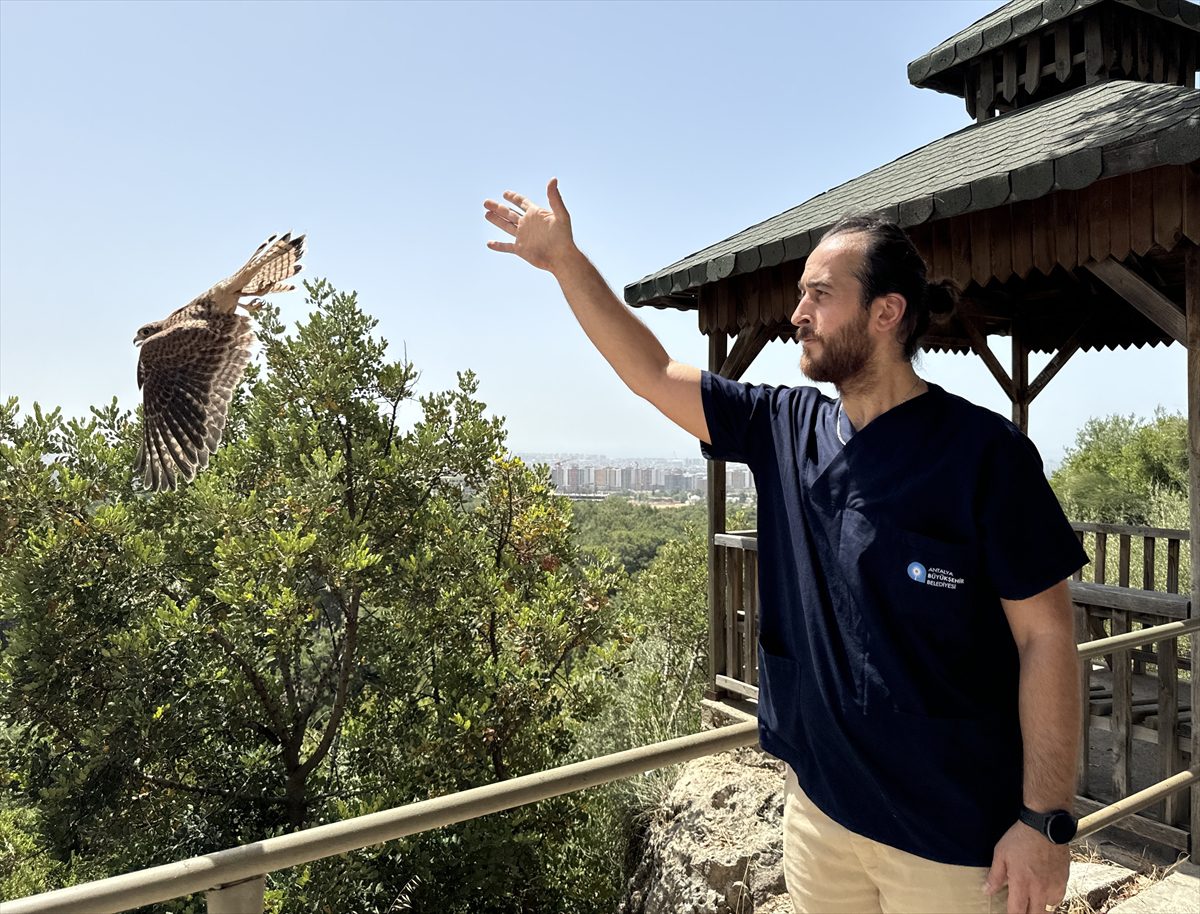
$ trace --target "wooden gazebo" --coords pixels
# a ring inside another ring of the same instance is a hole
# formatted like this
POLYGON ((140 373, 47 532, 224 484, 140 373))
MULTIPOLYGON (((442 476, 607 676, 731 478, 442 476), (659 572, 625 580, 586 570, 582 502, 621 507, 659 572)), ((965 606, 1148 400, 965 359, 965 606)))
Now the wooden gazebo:
MULTIPOLYGON (((738 379, 768 342, 794 338, 790 319, 806 257, 836 218, 853 211, 885 212, 905 228, 930 267, 931 277, 954 279, 965 295, 954 318, 927 337, 925 348, 981 357, 1012 403, 1012 421, 1027 431, 1030 404, 1076 351, 1176 343, 1186 346, 1191 532, 1200 531, 1200 91, 1193 87, 1200 58, 1200 5, 1186 0, 1012 0, 911 63, 907 71, 911 84, 961 96, 973 124, 678 261, 624 288, 628 305, 698 311, 700 331, 709 338, 709 370, 738 379), (1004 367, 985 343, 992 333, 1012 338, 1012 364, 1004 367), (1029 352, 1054 354, 1037 378, 1029 378, 1029 352)), ((713 461, 708 471, 710 648, 709 699, 736 705, 757 693, 754 654, 756 602, 752 539, 725 533, 725 464, 713 461)), ((1174 588, 1179 589, 1178 547, 1188 532, 1077 527, 1080 537, 1090 533, 1099 578, 1076 592, 1076 600, 1112 622, 1112 632, 1128 631, 1134 621, 1200 617, 1200 549, 1191 538, 1191 593, 1168 595, 1150 612, 1154 540, 1175 557, 1174 588), (1142 590, 1129 591, 1129 538, 1144 539, 1149 557, 1142 590), (1123 594, 1104 581, 1103 553, 1109 536, 1120 539, 1123 594)), ((1172 688, 1164 688, 1158 727, 1187 734, 1166 754, 1168 767, 1200 762, 1200 637, 1192 636, 1189 726, 1172 688)), ((1199 860, 1200 787, 1192 787, 1190 803, 1175 797, 1158 821, 1146 819, 1141 834, 1178 847, 1182 843, 1199 860)), ((1111 724, 1125 771, 1116 775, 1116 789, 1128 788, 1130 745, 1137 719, 1118 720, 1116 697, 1111 724)), ((1158 670, 1174 684, 1174 660, 1163 656, 1158 670)), ((1129 686, 1113 665, 1113 695, 1129 686)))

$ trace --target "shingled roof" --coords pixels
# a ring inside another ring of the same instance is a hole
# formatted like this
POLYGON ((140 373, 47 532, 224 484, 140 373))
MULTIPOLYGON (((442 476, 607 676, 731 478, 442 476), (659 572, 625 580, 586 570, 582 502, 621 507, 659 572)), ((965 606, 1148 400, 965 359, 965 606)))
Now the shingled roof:
MULTIPOLYGON (((1011 0, 908 64, 908 78, 913 85, 961 95, 960 80, 948 82, 938 78, 941 74, 980 55, 1023 37, 1046 25, 1063 19, 1106 0, 1011 0)), ((1188 0, 1114 0, 1124 6, 1141 11, 1200 33, 1200 6, 1188 0)))
POLYGON ((1104 178, 1163 164, 1184 164, 1200 158, 1200 89, 1129 81, 1109 81, 1079 89, 949 135, 676 262, 625 287, 624 296, 628 304, 687 309, 697 307, 692 297, 677 295, 724 278, 805 257, 832 223, 848 212, 882 211, 906 227, 1020 200, 1036 199, 1061 189, 1079 189, 1104 178))

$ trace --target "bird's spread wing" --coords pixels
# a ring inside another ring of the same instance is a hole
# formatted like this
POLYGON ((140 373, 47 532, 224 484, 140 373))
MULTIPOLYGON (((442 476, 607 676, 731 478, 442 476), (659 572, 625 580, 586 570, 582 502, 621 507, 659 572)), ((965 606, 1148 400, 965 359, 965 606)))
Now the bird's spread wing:
POLYGON ((137 375, 143 390, 143 439, 135 466, 150 489, 176 488, 179 476, 189 481, 205 466, 221 440, 231 397, 248 361, 252 335, 249 319, 242 315, 214 313, 204 319, 188 320, 165 329, 142 344, 137 375))

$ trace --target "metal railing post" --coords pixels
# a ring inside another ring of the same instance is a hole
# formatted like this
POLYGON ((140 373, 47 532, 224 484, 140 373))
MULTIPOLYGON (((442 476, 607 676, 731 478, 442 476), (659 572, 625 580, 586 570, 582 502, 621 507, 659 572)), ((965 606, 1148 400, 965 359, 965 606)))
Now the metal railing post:
POLYGON ((265 877, 260 875, 247 880, 219 887, 209 891, 205 894, 207 914, 262 914, 264 909, 265 877))

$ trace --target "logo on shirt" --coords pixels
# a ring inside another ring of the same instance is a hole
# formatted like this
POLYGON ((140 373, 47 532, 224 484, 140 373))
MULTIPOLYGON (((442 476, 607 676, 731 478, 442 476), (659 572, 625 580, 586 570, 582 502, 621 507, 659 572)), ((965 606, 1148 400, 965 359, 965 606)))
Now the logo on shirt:
POLYGON ((937 567, 927 567, 919 562, 914 561, 907 564, 907 574, 911 581, 929 586, 952 590, 956 590, 966 579, 956 576, 949 570, 937 567))

